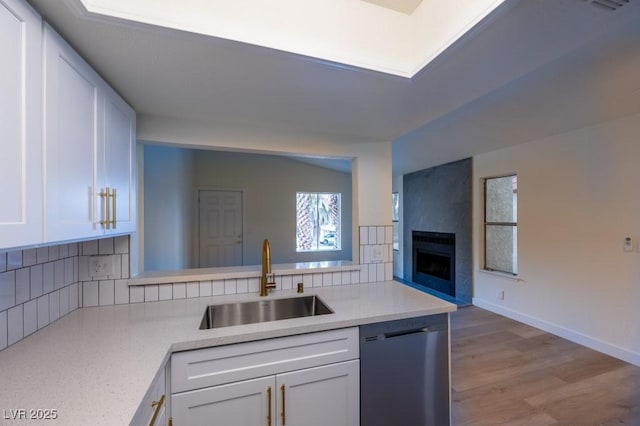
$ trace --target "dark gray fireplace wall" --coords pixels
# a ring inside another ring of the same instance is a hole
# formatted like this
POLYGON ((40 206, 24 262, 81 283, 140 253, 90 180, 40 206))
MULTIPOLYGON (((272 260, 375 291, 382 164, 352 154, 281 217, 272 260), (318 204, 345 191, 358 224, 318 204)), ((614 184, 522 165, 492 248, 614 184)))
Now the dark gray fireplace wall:
POLYGON ((403 242, 404 262, 404 279, 412 281, 413 256, 411 234, 413 230, 422 231, 456 233, 456 299, 462 302, 471 303, 472 293, 472 159, 470 158, 404 175, 403 180, 403 225, 405 238, 403 242))

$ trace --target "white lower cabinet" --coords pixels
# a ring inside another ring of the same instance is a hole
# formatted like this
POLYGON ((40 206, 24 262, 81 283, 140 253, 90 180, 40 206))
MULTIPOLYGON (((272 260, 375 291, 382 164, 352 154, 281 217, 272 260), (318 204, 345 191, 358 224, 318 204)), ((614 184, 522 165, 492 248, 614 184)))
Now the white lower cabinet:
POLYGON ((218 424, 222 425, 313 426, 353 426, 359 424, 359 360, 334 364, 217 386, 172 395, 172 416, 174 425, 205 425, 218 424))
POLYGON ((167 380, 168 376, 169 365, 165 365, 160 370, 157 376, 149 388, 130 423, 131 426, 164 426, 169 425, 170 413, 170 388, 167 380))
POLYGON ((172 400, 172 414, 174 425, 211 425, 215 419, 216 424, 225 425, 263 425, 268 424, 268 416, 272 416, 272 426, 275 409, 275 376, 268 377, 232 383, 173 395, 172 400))
POLYGON ((173 354, 171 364, 171 414, 174 425, 295 426, 359 426, 359 383, 358 328, 351 328, 205 349, 173 354), (256 373, 259 377, 246 377, 256 373))
POLYGON ((328 425, 345 426, 354 426, 359 425, 359 360, 351 360, 343 363, 339 363, 281 374, 276 376, 277 396, 276 400, 277 404, 276 412, 278 417, 274 425, 324 426, 328 425))

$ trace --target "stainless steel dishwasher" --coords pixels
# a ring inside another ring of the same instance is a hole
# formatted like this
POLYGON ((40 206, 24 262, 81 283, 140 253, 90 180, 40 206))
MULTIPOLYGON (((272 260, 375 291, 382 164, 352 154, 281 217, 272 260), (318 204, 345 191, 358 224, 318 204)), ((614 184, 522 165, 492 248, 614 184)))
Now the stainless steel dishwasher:
POLYGON ((449 324, 448 313, 429 316, 371 324, 360 326, 361 410, 361 426, 444 426, 450 424, 449 324))

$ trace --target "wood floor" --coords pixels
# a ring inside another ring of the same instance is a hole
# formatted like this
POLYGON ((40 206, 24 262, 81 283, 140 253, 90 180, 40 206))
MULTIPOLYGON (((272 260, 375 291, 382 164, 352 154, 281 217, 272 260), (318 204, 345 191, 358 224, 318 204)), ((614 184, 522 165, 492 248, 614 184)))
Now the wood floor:
POLYGON ((629 425, 640 426, 640 368, 523 324, 472 306, 460 309, 451 315, 452 387, 452 414, 454 426, 471 425, 526 425, 530 426, 557 425, 583 426, 598 425, 629 425))

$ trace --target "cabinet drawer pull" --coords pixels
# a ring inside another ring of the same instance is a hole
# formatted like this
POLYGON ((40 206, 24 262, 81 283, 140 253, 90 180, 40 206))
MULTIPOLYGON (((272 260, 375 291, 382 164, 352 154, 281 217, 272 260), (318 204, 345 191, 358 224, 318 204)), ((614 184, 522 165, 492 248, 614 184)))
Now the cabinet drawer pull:
POLYGON ((282 425, 285 426, 286 424, 286 412, 285 403, 286 399, 285 396, 285 387, 284 383, 281 387, 282 397, 282 410, 281 414, 282 418, 282 425))
POLYGON ((99 193, 99 194, 101 198, 105 198, 105 219, 100 221, 100 224, 105 226, 106 229, 110 229, 111 220, 110 219, 111 214, 110 213, 110 205, 111 199, 110 201, 111 195, 110 189, 111 188, 107 187, 103 191, 99 193))
POLYGON ((116 225, 117 221, 116 216, 116 198, 117 200, 116 192, 116 188, 113 188, 112 193, 112 203, 113 201, 112 210, 112 221, 113 229, 116 229, 116 225))
POLYGON ((267 390, 268 401, 267 422, 267 426, 271 426, 272 410, 271 405, 272 407, 272 388, 269 386, 267 390))
POLYGON ((165 399, 165 395, 163 394, 160 399, 159 401, 152 401, 151 406, 155 408, 154 413, 149 424, 149 426, 154 426, 161 409, 163 404, 164 404, 165 399))

